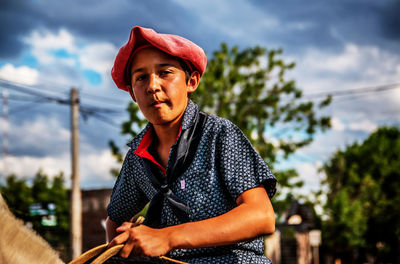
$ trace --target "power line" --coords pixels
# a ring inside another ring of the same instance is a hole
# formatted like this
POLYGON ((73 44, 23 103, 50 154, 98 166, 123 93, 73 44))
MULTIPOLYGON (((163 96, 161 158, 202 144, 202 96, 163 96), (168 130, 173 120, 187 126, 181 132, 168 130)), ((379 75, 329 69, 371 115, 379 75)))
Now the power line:
POLYGON ((357 88, 341 90, 337 90, 321 92, 313 93, 309 94, 305 94, 304 97, 309 98, 318 98, 325 97, 330 95, 334 97, 339 96, 345 96, 358 94, 369 93, 374 93, 381 92, 389 90, 398 89, 400 88, 400 83, 395 83, 393 84, 385 85, 369 87, 357 88))
POLYGON ((0 78, 0 85, 9 89, 27 94, 45 99, 51 101, 55 101, 62 104, 69 104, 69 99, 66 99, 49 95, 42 92, 34 91, 30 89, 31 87, 26 86, 18 84, 12 82, 4 81, 0 78))
POLYGON ((123 112, 123 110, 121 109, 109 108, 95 107, 97 106, 85 105, 81 104, 81 108, 85 110, 89 113, 95 112, 99 112, 111 114, 115 114, 123 112))
POLYGON ((38 98, 34 97, 21 95, 10 94, 8 98, 11 102, 11 100, 14 101, 31 101, 38 98))
POLYGON ((39 106, 41 105, 37 103, 46 102, 41 99, 39 99, 39 100, 31 102, 30 104, 25 104, 22 106, 16 108, 12 108, 9 113, 9 115, 13 115, 17 113, 33 109, 34 108, 39 106))
MULTIPOLYGON (((29 101, 33 101, 33 103, 55 102, 61 104, 70 104, 70 99, 63 97, 51 95, 38 91, 39 87, 28 86, 4 80, 0 78, 0 86, 6 87, 11 90, 30 95, 31 97, 16 95, 10 95, 10 99, 14 100, 29 101)), ((372 87, 354 88, 355 89, 337 90, 306 94, 300 99, 324 98, 329 95, 333 97, 341 97, 341 100, 356 100, 361 96, 365 96, 370 94, 392 90, 400 88, 400 83, 393 83, 395 84, 384 85, 372 87), (345 99, 342 97, 348 97, 345 99)), ((87 104, 81 104, 80 110, 85 117, 92 116, 97 119, 110 124, 116 126, 111 120, 100 114, 117 114, 126 111, 118 108, 107 108, 94 106, 87 104)), ((84 98, 85 100, 110 101, 110 99, 103 96, 90 94, 91 93, 83 93, 89 96, 89 98, 84 98)), ((13 110, 19 112, 23 110, 22 109, 13 110)), ((113 101, 120 103, 122 101, 116 100, 113 101)))
MULTIPOLYGON (((111 119, 99 113, 92 113, 89 115, 94 118, 100 121, 101 121, 106 124, 113 127, 114 128, 120 129, 121 127, 120 125, 116 123, 111 119)), ((85 115, 85 113, 82 113, 82 115, 85 115)))
MULTIPOLYGON (((55 82, 50 80, 46 81, 46 84, 52 83, 57 85, 59 87, 63 87, 61 92, 60 89, 52 89, 43 85, 39 86, 41 87, 35 86, 29 86, 19 83, 6 80, 2 78, 0 78, 0 82, 16 85, 24 87, 27 87, 32 88, 36 90, 38 89, 47 91, 52 93, 61 94, 64 96, 68 96, 69 92, 69 89, 64 87, 66 87, 69 85, 55 82)), ((85 100, 92 100, 111 104, 116 103, 120 104, 125 102, 123 101, 115 98, 111 98, 104 96, 99 95, 80 91, 81 96, 82 95, 86 95, 85 100)))
POLYGON ((43 85, 39 86, 30 85, 26 85, 21 83, 11 81, 1 78, 0 79, 0 83, 10 84, 15 86, 24 87, 30 89, 44 91, 50 92, 54 94, 68 95, 68 91, 65 89, 62 91, 52 89, 43 85))
POLYGON ((110 102, 119 103, 126 103, 122 100, 120 100, 113 98, 111 98, 103 96, 93 94, 85 92, 80 92, 81 95, 86 95, 90 97, 85 97, 85 100, 96 100, 98 101, 110 103, 110 102))
MULTIPOLYGON (((45 93, 30 89, 31 87, 18 84, 12 82, 4 81, 0 78, 0 86, 6 87, 8 89, 19 92, 34 96, 30 98, 28 97, 18 97, 12 96, 16 99, 21 99, 27 101, 33 101, 34 103, 55 102, 61 104, 70 104, 70 99, 46 94, 45 93)), ((83 104, 81 104, 81 109, 85 111, 85 114, 90 115, 101 112, 101 113, 114 114, 122 113, 123 111, 122 109, 112 108, 107 108, 99 107, 83 104)))

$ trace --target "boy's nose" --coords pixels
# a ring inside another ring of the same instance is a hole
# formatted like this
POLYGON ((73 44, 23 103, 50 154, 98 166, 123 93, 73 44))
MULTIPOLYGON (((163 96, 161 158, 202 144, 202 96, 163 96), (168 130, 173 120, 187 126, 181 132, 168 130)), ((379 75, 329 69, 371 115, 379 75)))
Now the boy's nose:
POLYGON ((153 93, 157 92, 161 90, 160 85, 160 81, 157 75, 155 74, 151 74, 149 78, 149 83, 147 91, 149 93, 153 93))

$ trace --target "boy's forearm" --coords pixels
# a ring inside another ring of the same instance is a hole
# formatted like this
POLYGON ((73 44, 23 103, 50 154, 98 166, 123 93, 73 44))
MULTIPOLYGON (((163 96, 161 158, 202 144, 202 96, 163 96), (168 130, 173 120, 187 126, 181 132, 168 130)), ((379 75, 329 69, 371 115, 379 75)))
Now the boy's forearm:
POLYGON ((262 235, 273 233, 275 229, 275 218, 273 208, 264 188, 260 187, 250 190, 238 198, 238 206, 223 215, 197 222, 192 222, 166 228, 171 241, 170 241, 172 249, 183 248, 190 248, 216 246, 225 245, 247 240, 262 235))
POLYGON ((202 221, 187 223, 167 228, 170 234, 170 241, 172 249, 185 248, 192 248, 218 246, 226 245, 243 241, 262 235, 274 232, 275 222, 273 215, 268 215, 246 204, 242 204, 229 212, 223 215, 202 221))

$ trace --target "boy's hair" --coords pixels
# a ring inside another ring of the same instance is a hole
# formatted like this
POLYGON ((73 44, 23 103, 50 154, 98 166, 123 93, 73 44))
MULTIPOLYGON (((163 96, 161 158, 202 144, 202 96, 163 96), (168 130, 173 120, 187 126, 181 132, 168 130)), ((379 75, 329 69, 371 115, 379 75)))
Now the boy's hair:
POLYGON ((187 64, 183 59, 176 57, 176 58, 178 61, 181 67, 185 73, 185 80, 187 84, 189 80, 192 72, 189 68, 187 64))

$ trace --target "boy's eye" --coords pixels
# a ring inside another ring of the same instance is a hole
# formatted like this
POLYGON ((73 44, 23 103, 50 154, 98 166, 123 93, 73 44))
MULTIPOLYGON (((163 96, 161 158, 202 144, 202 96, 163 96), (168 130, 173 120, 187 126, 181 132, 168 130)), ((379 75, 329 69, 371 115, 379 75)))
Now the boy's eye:
POLYGON ((172 73, 170 72, 172 71, 164 70, 160 72, 161 77, 162 76, 165 76, 172 73))
POLYGON ((147 75, 142 74, 144 75, 140 75, 134 80, 137 81, 141 81, 145 80, 146 76, 147 75))

